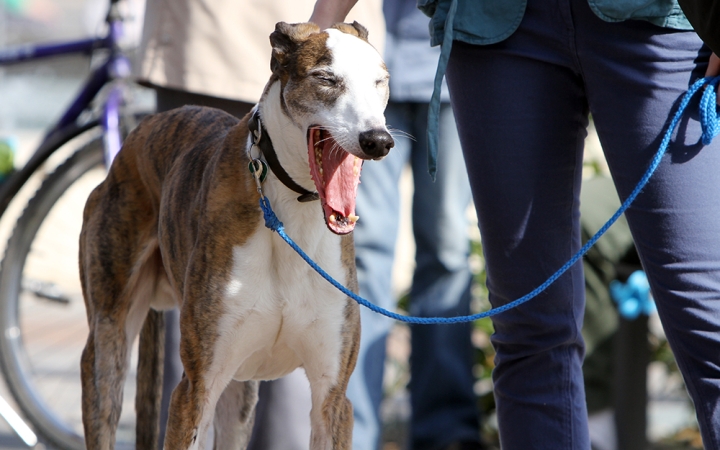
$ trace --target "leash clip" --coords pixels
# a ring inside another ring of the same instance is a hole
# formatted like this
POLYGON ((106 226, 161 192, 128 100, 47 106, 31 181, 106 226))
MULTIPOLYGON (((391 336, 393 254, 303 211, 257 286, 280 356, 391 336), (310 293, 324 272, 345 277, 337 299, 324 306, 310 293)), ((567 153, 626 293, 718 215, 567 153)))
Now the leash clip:
POLYGON ((248 167, 255 181, 257 188, 257 190, 261 197, 265 197, 262 191, 262 184, 265 180, 267 176, 268 172, 268 168, 267 164, 263 161, 259 159, 255 158, 250 161, 248 167))

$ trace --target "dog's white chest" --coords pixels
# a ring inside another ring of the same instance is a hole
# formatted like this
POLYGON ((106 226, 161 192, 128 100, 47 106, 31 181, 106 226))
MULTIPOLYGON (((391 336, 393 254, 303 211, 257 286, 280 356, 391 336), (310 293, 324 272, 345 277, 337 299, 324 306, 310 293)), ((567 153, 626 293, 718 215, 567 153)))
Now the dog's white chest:
MULTIPOLYGON (((264 229, 259 231, 244 245, 234 249, 234 263, 231 277, 225 288, 225 311, 220 328, 220 345, 226 346, 237 369, 235 379, 239 380, 279 378, 302 365, 301 360, 335 361, 343 343, 338 339, 345 319, 346 296, 319 276, 292 248, 274 233, 264 229), (307 355, 318 351, 324 354, 313 358, 307 355)), ((316 262, 341 283, 345 283, 346 269, 341 263, 340 237, 330 234, 324 228, 312 230, 287 229, 288 235, 304 236, 297 241, 316 262)))

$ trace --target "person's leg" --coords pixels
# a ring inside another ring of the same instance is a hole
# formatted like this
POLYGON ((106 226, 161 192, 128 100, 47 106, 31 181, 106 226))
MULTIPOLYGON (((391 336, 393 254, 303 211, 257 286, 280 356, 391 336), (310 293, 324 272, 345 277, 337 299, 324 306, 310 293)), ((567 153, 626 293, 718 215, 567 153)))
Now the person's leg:
MULTIPOLYGON (((470 308, 472 275, 468 265, 469 247, 467 210, 471 200, 471 193, 451 106, 443 103, 440 110, 440 135, 437 176, 434 183, 428 174, 426 137, 428 104, 416 104, 413 111, 414 127, 411 131, 416 137, 411 156, 414 177, 413 228, 416 245, 416 264, 410 296, 410 314, 416 316, 435 316, 450 317, 469 314, 470 308)), ((454 442, 480 442, 479 413, 473 387, 473 349, 471 341, 472 323, 447 325, 412 325, 411 330, 412 344, 410 389, 412 406, 411 445, 412 450, 440 449, 454 442)))
MULTIPOLYGON (((392 310, 395 306, 392 288, 392 272, 399 217, 400 196, 399 189, 400 174, 406 162, 409 149, 409 139, 396 135, 395 146, 383 161, 368 161, 364 163, 357 199, 356 211, 360 218, 354 232, 355 248, 360 295, 381 307, 392 310)), ((382 431, 379 410, 383 394, 382 385, 386 352, 386 339, 392 324, 392 320, 361 307, 361 341, 357 364, 349 383, 347 395, 353 405, 355 422, 353 434, 353 450, 379 450, 382 431)), ((405 110, 402 105, 390 103, 386 111, 386 119, 389 126, 395 129, 406 130, 405 110)))
MULTIPOLYGON (((521 297, 540 285, 580 248, 579 195, 582 167, 582 154, 587 123, 587 105, 580 76, 571 53, 573 39, 567 1, 528 1, 526 14, 518 30, 502 43, 482 47, 455 42, 449 60, 447 78, 480 225, 487 268, 487 281, 491 305, 500 306, 521 297)), ((522 305, 493 317, 495 332, 491 339, 497 352, 493 374, 501 444, 504 450, 535 449, 590 449, 582 370, 584 347, 581 334, 584 304, 583 267, 578 263, 537 297, 522 305)))
MULTIPOLYGON (((720 242, 718 231, 720 220, 720 198, 717 194, 720 183, 720 138, 705 148, 701 143, 696 99, 682 120, 668 151, 654 175, 626 214, 643 267, 647 274, 664 329, 695 405, 705 448, 720 448, 720 369, 717 363, 720 349, 720 242)), ((578 40, 578 48, 586 73, 588 97, 598 132, 620 197, 624 200, 639 181, 659 147, 663 135, 682 95, 693 82, 704 74, 709 53, 694 32, 676 32, 640 22, 611 24, 596 20, 585 4, 579 0, 575 15, 585 23, 578 40)))

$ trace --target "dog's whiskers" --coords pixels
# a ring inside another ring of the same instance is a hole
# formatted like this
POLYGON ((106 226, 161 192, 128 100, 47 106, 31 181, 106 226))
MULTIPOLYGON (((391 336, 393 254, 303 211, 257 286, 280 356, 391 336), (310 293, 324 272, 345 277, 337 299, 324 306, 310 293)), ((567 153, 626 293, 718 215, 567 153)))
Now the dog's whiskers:
POLYGON ((344 149, 344 147, 338 144, 337 143, 333 149, 333 151, 335 151, 339 153, 347 153, 344 149))
POLYGON ((409 139, 413 141, 417 141, 417 139, 411 134, 402 130, 389 127, 388 128, 389 132, 393 138, 405 138, 409 139))

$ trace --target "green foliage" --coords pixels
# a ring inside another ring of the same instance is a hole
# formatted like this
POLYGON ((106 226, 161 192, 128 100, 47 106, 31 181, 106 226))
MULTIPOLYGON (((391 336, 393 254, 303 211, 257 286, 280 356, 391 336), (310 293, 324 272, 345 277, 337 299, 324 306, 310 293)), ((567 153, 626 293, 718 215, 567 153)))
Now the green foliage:
MULTIPOLYGON (((474 321, 472 340, 475 350, 475 364, 473 369, 476 379, 476 392, 478 396, 478 406, 482 413, 483 417, 488 417, 495 408, 494 397, 492 391, 492 371, 494 367, 495 351, 491 343, 490 338, 494 331, 492 320, 488 317, 474 321)), ((474 278, 474 285, 472 291, 472 312, 476 313, 489 310, 491 306, 488 297, 488 291, 486 285, 486 272, 482 247, 482 243, 478 237, 471 239, 471 251, 470 260, 474 278)), ((489 430, 484 430, 483 434, 487 435, 489 430)))
POLYGON ((14 168, 14 152, 10 142, 4 139, 0 139, 0 180, 6 175, 12 172, 14 168))

